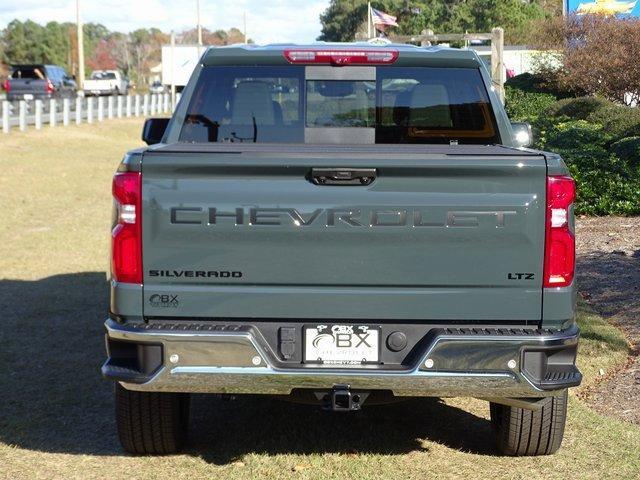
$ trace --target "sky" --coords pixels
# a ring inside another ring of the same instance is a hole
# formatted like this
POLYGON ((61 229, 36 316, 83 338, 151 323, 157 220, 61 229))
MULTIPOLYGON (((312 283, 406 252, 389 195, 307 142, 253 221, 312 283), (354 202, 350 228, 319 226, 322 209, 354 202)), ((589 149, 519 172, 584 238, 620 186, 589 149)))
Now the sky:
MULTIPOLYGON (((301 43, 314 41, 320 33, 319 15, 328 6, 329 0, 200 0, 201 20, 203 27, 210 30, 227 29, 234 27, 243 29, 243 15, 246 11, 247 25, 247 35, 257 43, 293 42, 301 43)), ((177 32, 196 26, 197 20, 196 0, 79 0, 82 12, 82 21, 87 22, 101 23, 111 30, 127 32, 140 28, 156 27, 168 33, 173 29, 177 32)), ((76 0, 0 0, 0 29, 16 18, 23 21, 29 19, 41 24, 51 21, 63 22, 67 21, 76 22, 76 0)))

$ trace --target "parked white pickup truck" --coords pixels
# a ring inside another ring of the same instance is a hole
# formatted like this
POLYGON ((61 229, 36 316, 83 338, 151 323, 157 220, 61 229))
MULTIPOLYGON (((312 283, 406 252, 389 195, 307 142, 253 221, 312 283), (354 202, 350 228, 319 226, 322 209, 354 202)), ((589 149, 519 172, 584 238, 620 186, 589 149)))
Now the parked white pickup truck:
POLYGON ((118 70, 99 70, 93 72, 90 78, 84 82, 84 90, 85 96, 94 95, 111 95, 126 94, 128 90, 128 82, 118 70))

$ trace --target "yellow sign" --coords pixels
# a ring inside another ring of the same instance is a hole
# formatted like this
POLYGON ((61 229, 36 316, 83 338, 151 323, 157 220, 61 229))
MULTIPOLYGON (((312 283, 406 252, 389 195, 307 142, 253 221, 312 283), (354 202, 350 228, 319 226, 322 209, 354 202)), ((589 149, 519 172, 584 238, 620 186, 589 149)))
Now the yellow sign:
POLYGON ((607 15, 630 14, 638 2, 634 1, 606 0, 593 0, 595 1, 584 3, 580 3, 576 11, 577 14, 602 14, 607 15))

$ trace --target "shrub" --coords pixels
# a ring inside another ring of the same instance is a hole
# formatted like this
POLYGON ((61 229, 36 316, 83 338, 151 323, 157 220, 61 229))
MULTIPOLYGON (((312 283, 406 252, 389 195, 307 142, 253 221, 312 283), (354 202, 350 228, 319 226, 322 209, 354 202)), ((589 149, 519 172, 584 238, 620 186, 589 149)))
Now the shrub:
POLYGON ((620 105, 612 105, 601 108, 591 113, 587 118, 588 121, 602 125, 605 132, 609 133, 618 139, 627 137, 640 136, 640 108, 632 108, 620 105))
POLYGON ((602 126, 582 120, 571 120, 567 118, 560 119, 554 118, 541 118, 533 124, 534 130, 537 134, 534 139, 536 148, 556 152, 572 153, 578 155, 582 152, 587 152, 591 155, 609 155, 606 146, 611 139, 609 135, 604 132, 602 126))
MULTIPOLYGON (((578 196, 576 204, 576 214, 616 214, 627 215, 640 214, 640 171, 636 157, 620 157, 610 152, 609 146, 613 138, 611 134, 606 132, 602 126, 582 120, 572 120, 555 123, 550 119, 541 119, 536 125, 539 134, 538 147, 556 152, 562 156, 578 185, 578 196)), ((637 139, 626 139, 626 142, 615 142, 621 148, 634 149, 639 147, 637 139)))
POLYGON ((556 117, 561 117, 565 116, 574 119, 585 120, 593 113, 603 108, 614 105, 610 101, 597 97, 579 97, 577 98, 569 98, 560 100, 551 105, 546 111, 547 114, 556 117))
POLYGON ((505 91, 506 101, 505 106, 508 115, 511 120, 520 121, 532 121, 546 111, 550 106, 556 102, 556 97, 547 93, 532 93, 512 87, 506 87, 505 91))
POLYGON ((640 137, 637 136, 633 137, 627 137, 615 142, 611 146, 611 151, 619 158, 627 162, 634 167, 640 167, 640 137))
MULTIPOLYGON (((578 186, 578 193, 576 205, 576 213, 591 215, 640 215, 640 174, 636 171, 635 176, 623 171, 606 171, 607 169, 600 169, 582 170, 578 164, 567 162, 568 167, 578 186)), ((611 166, 615 166, 620 160, 612 155, 609 159, 611 166)))
POLYGON ((506 80, 505 86, 531 93, 545 93, 550 94, 558 98, 571 97, 575 95, 566 90, 560 89, 554 79, 547 75, 526 72, 506 80))

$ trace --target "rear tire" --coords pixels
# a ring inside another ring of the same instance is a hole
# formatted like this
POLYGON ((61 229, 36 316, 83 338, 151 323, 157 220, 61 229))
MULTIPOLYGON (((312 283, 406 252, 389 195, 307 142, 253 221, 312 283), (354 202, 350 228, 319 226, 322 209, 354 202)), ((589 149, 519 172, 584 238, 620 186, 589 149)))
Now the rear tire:
POLYGON ((496 436, 498 450, 501 454, 513 456, 528 456, 549 455, 554 453, 561 447, 567 415, 567 403, 568 393, 566 389, 559 395, 544 399, 542 408, 537 411, 503 405, 491 402, 490 407, 491 420, 496 436))
POLYGON ((120 442, 125 451, 137 455, 162 455, 174 453, 180 451, 186 440, 189 418, 189 409, 190 399, 189 394, 145 392, 140 392, 127 390, 116 382, 115 392, 117 429, 120 442))

